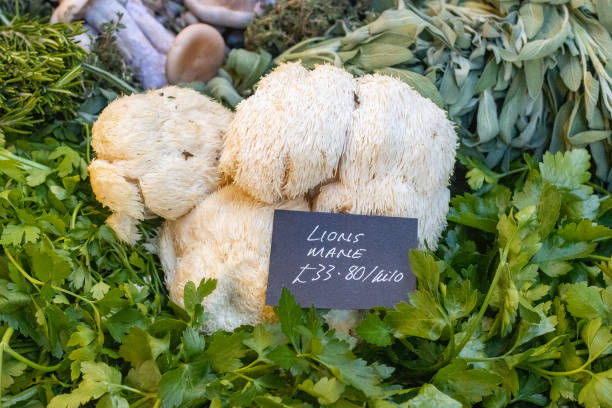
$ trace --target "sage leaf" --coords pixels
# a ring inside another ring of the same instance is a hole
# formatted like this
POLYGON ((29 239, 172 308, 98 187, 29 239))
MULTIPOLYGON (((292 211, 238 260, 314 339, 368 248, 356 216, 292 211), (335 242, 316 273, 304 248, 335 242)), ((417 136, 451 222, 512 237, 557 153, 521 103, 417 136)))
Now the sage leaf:
POLYGON ((491 58, 487 63, 475 87, 474 92, 478 94, 487 89, 492 87, 496 84, 499 67, 494 58, 491 58))
POLYGON ((351 63, 356 65, 363 70, 369 71, 399 64, 410 60, 413 56, 412 52, 406 47, 375 42, 375 43, 366 44, 360 48, 360 52, 357 56, 350 60, 351 63))
POLYGON ((589 145, 591 155, 596 166, 596 170, 595 174, 599 179, 604 180, 606 179, 609 171, 609 166, 605 149, 604 142, 602 141, 597 141, 589 145))
POLYGON ((454 104, 457 100, 460 91, 456 84, 454 79, 454 75, 452 70, 449 66, 445 71, 439 88, 440 92, 446 103, 450 105, 454 104))
POLYGON ((528 90, 529 94, 532 98, 536 98, 541 92, 544 80, 544 76, 545 72, 542 59, 536 59, 532 60, 524 61, 525 76, 528 90))
POLYGON ((499 119, 500 127, 500 134, 501 138, 506 144, 510 144, 515 133, 514 126, 522 109, 524 109, 528 93, 521 76, 517 76, 513 81, 506 95, 499 119))
POLYGON ((612 0, 595 0, 595 6, 596 4, 598 18, 601 24, 605 27, 608 32, 612 32, 612 0))
POLYGON ((592 143, 603 140, 611 136, 612 136, 612 130, 591 130, 587 131, 584 131, 576 134, 570 137, 569 139, 573 145, 580 145, 592 143))
POLYGON ((531 41, 524 45, 517 58, 521 61, 542 58, 551 55, 561 46, 567 37, 570 31, 569 17, 569 13, 566 6, 562 6, 564 16, 562 20, 558 15, 556 11, 551 11, 548 16, 555 22, 548 22, 539 34, 546 37, 541 39, 531 41))
POLYGON ((538 32, 541 28, 544 22, 544 18, 543 7, 541 4, 533 3, 526 3, 520 8, 519 13, 523 21, 524 26, 526 35, 528 39, 532 39, 538 32))
POLYGON ((446 107, 443 99, 435 85, 426 77, 414 72, 407 70, 388 67, 383 69, 377 70, 378 73, 395 77, 399 79, 415 89, 418 93, 434 102, 438 106, 443 109, 446 107))
POLYGON ((585 115, 590 127, 593 127, 592 122, 594 120, 594 116, 597 104, 599 97, 599 82, 595 79, 591 73, 587 71, 584 77, 584 91, 585 111, 585 115))
POLYGON ((555 118, 554 122, 552 135, 549 150, 551 153, 555 153, 559 151, 565 151, 565 146, 563 140, 565 130, 569 122, 574 103, 572 100, 567 100, 559 110, 555 118))
POLYGON ((491 91, 488 89, 481 93, 477 116, 477 129, 479 140, 482 143, 492 140, 499 132, 499 126, 495 101, 491 91))
POLYGON ((561 63, 560 74, 563 81, 566 86, 572 91, 576 92, 580 86, 582 79, 582 69, 578 57, 572 56, 568 54, 561 57, 561 63))
POLYGON ((452 117, 461 113, 461 112, 468 104, 472 98, 474 94, 474 89, 477 79, 477 75, 476 71, 469 74, 467 79, 461 89, 455 103, 449 107, 449 116, 452 117))

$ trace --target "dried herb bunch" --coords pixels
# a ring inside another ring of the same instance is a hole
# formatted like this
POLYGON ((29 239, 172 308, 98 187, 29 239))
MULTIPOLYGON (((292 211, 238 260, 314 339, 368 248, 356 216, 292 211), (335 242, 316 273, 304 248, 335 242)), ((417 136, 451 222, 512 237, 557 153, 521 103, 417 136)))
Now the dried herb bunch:
POLYGON ((608 183, 612 182, 612 151, 610 123, 612 116, 612 67, 609 62, 612 58, 612 15, 612 2, 608 0, 546 1, 531 2, 517 0, 484 2, 436 0, 419 3, 407 3, 405 8, 387 11, 371 24, 348 33, 343 37, 301 43, 287 50, 276 61, 302 60, 310 64, 325 61, 344 65, 357 74, 381 70, 388 74, 396 74, 429 97, 445 101, 450 117, 460 125, 463 142, 481 155, 492 168, 500 164, 506 172, 510 163, 525 151, 531 151, 539 158, 545 150, 562 151, 577 147, 588 147, 595 163, 597 179, 608 183), (431 82, 423 80, 416 74, 424 74, 431 82))
POLYGON ((287 48, 305 39, 322 36, 337 20, 341 20, 350 25, 357 25, 368 16, 368 0, 279 0, 251 23, 245 32, 245 43, 247 48, 253 50, 262 49, 277 55, 287 48))
POLYGON ((24 133, 34 125, 56 117, 69 118, 75 115, 78 107, 82 70, 81 64, 87 53, 71 40, 82 31, 80 24, 58 24, 52 25, 44 21, 22 17, 9 18, 0 12, 0 75, 2 82, 0 89, 0 137, 12 133, 24 133))

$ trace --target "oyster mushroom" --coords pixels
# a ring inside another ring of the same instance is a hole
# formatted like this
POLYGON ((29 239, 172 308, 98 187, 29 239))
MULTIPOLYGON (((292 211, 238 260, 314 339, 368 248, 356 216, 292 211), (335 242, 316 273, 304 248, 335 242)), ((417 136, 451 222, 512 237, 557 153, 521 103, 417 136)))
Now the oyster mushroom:
POLYGON ((254 10, 258 0, 185 0, 185 4, 190 11, 202 21, 211 24, 234 28, 245 28, 254 17, 254 10))
POLYGON ((119 13, 122 17, 121 24, 125 27, 117 31, 117 45, 126 63, 134 72, 136 76, 147 89, 163 87, 167 82, 164 74, 165 58, 165 52, 160 52, 156 47, 160 49, 167 48, 171 41, 165 28, 153 18, 147 18, 142 9, 142 5, 139 0, 120 0, 128 6, 130 12, 118 0, 63 0, 54 12, 51 18, 51 22, 69 22, 83 18, 90 25, 98 31, 102 30, 104 24, 118 19, 119 13), (151 36, 151 40, 155 42, 156 46, 153 45, 147 35, 151 36), (146 36, 140 25, 145 28, 146 36), (132 17, 133 12, 136 18, 132 17))
POLYGON ((205 82, 214 77, 223 63, 225 52, 225 44, 223 38, 215 28, 206 24, 195 24, 187 27, 180 32, 176 37, 167 55, 166 66, 166 76, 169 83, 174 84, 185 82, 200 81, 205 82))
POLYGON ((145 5, 139 0, 118 0, 125 8, 152 45, 162 54, 167 54, 174 40, 175 36, 160 23, 155 18, 149 11, 145 5))

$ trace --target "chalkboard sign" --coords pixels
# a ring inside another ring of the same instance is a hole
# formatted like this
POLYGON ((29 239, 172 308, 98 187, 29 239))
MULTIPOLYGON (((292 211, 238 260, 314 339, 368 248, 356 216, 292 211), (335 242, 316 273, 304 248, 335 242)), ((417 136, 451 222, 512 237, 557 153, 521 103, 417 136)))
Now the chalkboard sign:
POLYGON ((410 269, 408 253, 410 249, 417 247, 417 219, 405 218, 275 210, 266 303, 277 306, 283 286, 288 288, 302 307, 309 307, 341 309, 367 309, 377 306, 391 307, 398 302, 407 300, 409 292, 415 290, 416 280, 410 269))

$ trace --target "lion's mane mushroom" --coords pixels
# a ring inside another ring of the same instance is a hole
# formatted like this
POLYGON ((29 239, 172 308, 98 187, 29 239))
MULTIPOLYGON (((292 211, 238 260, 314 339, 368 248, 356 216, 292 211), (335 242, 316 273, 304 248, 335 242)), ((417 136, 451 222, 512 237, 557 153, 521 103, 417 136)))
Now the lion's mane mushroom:
POLYGON ((245 28, 254 16, 254 10, 258 0, 185 0, 185 4, 188 9, 202 21, 211 24, 234 28, 245 28))
POLYGON ((357 78, 358 105, 354 113, 350 134, 338 174, 338 181, 322 187, 314 202, 313 210, 389 216, 414 217, 419 219, 418 232, 420 246, 424 248, 426 241, 430 248, 436 249, 438 239, 446 224, 446 217, 450 195, 447 185, 454 165, 457 137, 452 124, 447 118, 445 112, 404 83, 394 78, 375 74, 357 78))
POLYGON ((176 37, 167 55, 166 66, 166 75, 167 79, 170 84, 177 84, 183 82, 201 81, 205 82, 214 77, 223 63, 225 51, 225 44, 223 38, 215 28, 206 24, 195 24, 187 27, 180 32, 176 37))
POLYGON ((166 222, 160 235, 159 252, 171 298, 176 303, 183 305, 183 293, 186 282, 191 281, 197 284, 204 278, 217 278, 217 289, 202 303, 210 316, 204 324, 205 331, 232 330, 243 324, 255 324, 276 319, 271 306, 265 306, 265 300, 274 208, 308 211, 308 204, 302 198, 271 205, 255 200, 235 186, 228 186, 210 195, 191 212, 177 220, 166 222))
POLYGON ((114 101, 105 108, 93 126, 92 145, 98 157, 90 164, 90 175, 93 190, 98 200, 115 212, 108 221, 122 240, 132 243, 138 239, 135 226, 139 220, 156 215, 169 219, 176 219, 190 210, 203 200, 206 195, 218 187, 219 179, 217 168, 218 157, 222 146, 222 133, 228 126, 233 116, 232 112, 208 98, 190 89, 175 87, 167 87, 162 89, 120 98, 114 101))
POLYGON ((298 63, 282 65, 260 81, 256 93, 238 105, 235 117, 228 130, 220 163, 221 170, 232 179, 235 184, 259 200, 270 203, 302 195, 326 180, 334 177, 347 137, 355 104, 355 84, 351 75, 342 69, 326 65, 309 72, 298 63))
MULTIPOLYGON (((272 319, 273 315, 265 301, 274 208, 401 216, 419 218, 419 243, 434 248, 444 225, 449 200, 448 179, 453 167, 457 137, 444 112, 399 80, 377 74, 356 79, 339 68, 323 65, 309 72, 298 64, 286 64, 281 66, 261 81, 254 95, 240 103, 233 119, 230 112, 202 96, 188 95, 183 106, 180 94, 194 91, 171 88, 172 102, 168 101, 166 91, 123 98, 107 107, 94 127, 93 145, 100 158, 92 164, 92 184, 97 197, 116 212, 108 223, 132 240, 136 232, 136 221, 153 213, 167 218, 160 235, 159 252, 172 300, 182 305, 184 286, 187 281, 199 282, 203 278, 217 278, 219 287, 203 302, 211 317, 205 322, 205 331, 231 330, 242 324, 255 324, 272 319), (228 185, 210 194, 218 183, 218 170, 223 174, 228 185), (214 159, 222 144, 224 150, 217 170, 214 159), (220 140, 225 129, 225 142, 220 140)), ((355 326, 359 313, 331 310, 327 315, 329 325, 345 332, 355 326)))

